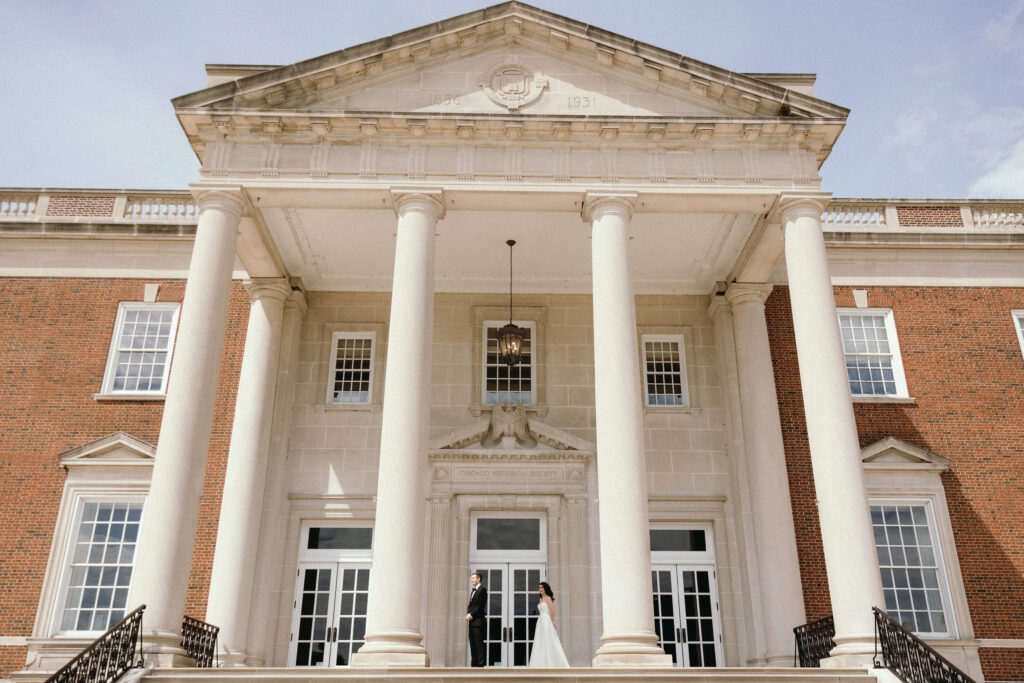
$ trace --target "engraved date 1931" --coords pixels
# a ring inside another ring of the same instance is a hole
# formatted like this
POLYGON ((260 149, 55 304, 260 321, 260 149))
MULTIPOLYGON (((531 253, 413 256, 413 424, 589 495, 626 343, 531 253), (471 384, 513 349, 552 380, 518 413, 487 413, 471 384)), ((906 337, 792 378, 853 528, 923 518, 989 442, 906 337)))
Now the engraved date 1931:
POLYGON ((570 109, 592 109, 597 107, 597 98, 594 96, 571 96, 567 96, 567 104, 570 109))

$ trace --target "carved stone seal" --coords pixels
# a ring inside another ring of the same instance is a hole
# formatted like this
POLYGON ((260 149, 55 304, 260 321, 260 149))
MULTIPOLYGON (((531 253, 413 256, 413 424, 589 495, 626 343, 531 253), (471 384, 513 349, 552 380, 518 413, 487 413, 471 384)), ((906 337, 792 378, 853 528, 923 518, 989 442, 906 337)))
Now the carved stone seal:
POLYGON ((513 111, 532 103, 540 97, 548 83, 547 79, 540 74, 531 70, 522 64, 512 63, 501 63, 491 68, 480 82, 480 86, 492 101, 501 106, 513 111))

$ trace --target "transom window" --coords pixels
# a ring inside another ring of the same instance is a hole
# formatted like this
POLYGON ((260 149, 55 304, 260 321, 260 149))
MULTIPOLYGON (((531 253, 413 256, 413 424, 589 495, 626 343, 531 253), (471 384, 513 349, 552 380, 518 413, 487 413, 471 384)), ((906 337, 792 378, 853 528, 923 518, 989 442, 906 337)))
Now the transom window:
POLYGON ((75 525, 76 532, 71 545, 64 584, 65 588, 59 624, 60 632, 102 632, 123 618, 125 612, 143 506, 142 501, 85 501, 80 507, 80 513, 75 525))
POLYGON ((329 391, 328 402, 338 404, 369 404, 372 400, 375 333, 359 333, 335 332, 332 341, 332 360, 333 366, 329 391))
POLYGON ((927 504, 900 504, 871 504, 871 517, 882 582, 886 610, 890 616, 920 636, 949 636, 951 631, 946 608, 948 592, 937 545, 935 528, 927 504))
POLYGON ((536 402, 534 380, 536 368, 533 345, 535 334, 535 323, 526 321, 515 321, 516 325, 524 329, 525 333, 522 349, 522 361, 517 365, 511 367, 499 361, 499 353, 496 332, 508 322, 485 321, 484 326, 483 383, 482 403, 486 405, 503 404, 520 404, 531 405, 536 402))
POLYGON ((670 406, 685 407, 689 405, 689 400, 684 352, 685 346, 681 335, 642 335, 645 379, 644 388, 646 406, 670 406))
POLYGON ((1022 352, 1024 355, 1024 310, 1016 310, 1012 312, 1018 337, 1022 352))
POLYGON ((179 307, 177 303, 146 303, 122 302, 119 307, 110 349, 103 387, 104 393, 133 393, 156 394, 165 393, 167 378, 175 335, 179 307))
POLYGON ((851 394, 856 397, 871 397, 878 396, 907 397, 907 391, 892 312, 887 309, 839 309, 839 321, 851 394))

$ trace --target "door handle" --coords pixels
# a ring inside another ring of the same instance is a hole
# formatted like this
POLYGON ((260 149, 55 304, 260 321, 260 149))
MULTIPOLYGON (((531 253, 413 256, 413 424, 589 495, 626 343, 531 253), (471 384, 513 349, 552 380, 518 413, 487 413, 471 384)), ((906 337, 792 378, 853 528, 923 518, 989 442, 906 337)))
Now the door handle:
POLYGON ((686 644, 687 640, 687 634, 685 629, 683 628, 684 629, 680 629, 681 634, 681 638, 680 641, 682 644, 686 644))
POLYGON ((676 640, 677 642, 681 642, 681 629, 677 627, 676 630, 676 640))
POLYGON ((337 638, 337 627, 332 627, 331 632, 331 638, 330 642, 336 642, 337 638))

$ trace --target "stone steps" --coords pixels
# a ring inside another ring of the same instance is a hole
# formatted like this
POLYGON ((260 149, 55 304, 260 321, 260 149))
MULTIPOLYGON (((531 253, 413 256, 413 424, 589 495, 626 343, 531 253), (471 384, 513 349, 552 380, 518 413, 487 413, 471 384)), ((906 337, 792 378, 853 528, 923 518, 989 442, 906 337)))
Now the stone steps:
POLYGON ((438 668, 409 670, 395 669, 314 669, 292 668, 226 668, 222 669, 157 669, 144 677, 143 681, 157 683, 228 683, 234 681, 261 681, 287 683, 380 683, 384 681, 407 683, 466 683, 470 681, 482 681, 489 683, 555 682, 560 683, 786 683, 877 683, 875 672, 859 669, 729 668, 705 669, 603 669, 585 668, 557 669, 502 669, 438 668))

